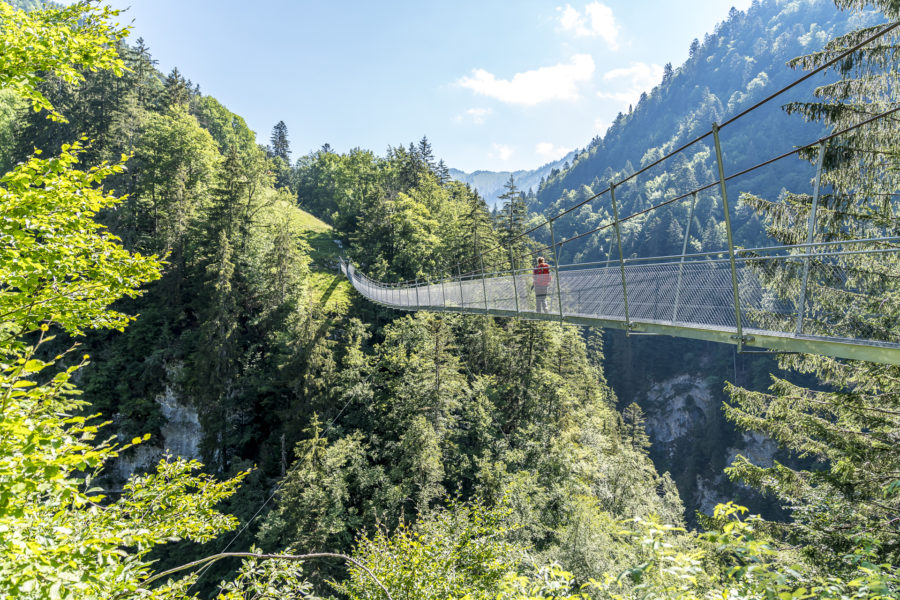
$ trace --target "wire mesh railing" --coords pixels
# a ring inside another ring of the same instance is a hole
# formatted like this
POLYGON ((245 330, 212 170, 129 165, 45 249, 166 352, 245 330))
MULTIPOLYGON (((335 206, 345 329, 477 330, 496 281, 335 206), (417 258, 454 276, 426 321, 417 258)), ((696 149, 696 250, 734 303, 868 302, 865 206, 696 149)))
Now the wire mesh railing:
POLYGON ((566 265, 551 269, 551 282, 543 298, 537 293, 532 269, 507 270, 405 285, 380 283, 361 273, 349 262, 342 262, 342 271, 366 299, 395 309, 445 311, 617 326, 630 331, 644 331, 737 343, 738 313, 745 344, 791 351, 817 350, 825 354, 900 364, 900 335, 894 321, 900 312, 900 278, 882 267, 886 260, 900 267, 899 237, 831 243, 816 243, 793 247, 739 250, 735 262, 740 311, 736 314, 731 262, 725 252, 643 259, 624 259, 626 287, 622 285, 621 265, 611 262, 566 265), (810 268, 805 293, 800 282, 808 264, 810 268), (706 335, 689 335, 692 330, 706 335))

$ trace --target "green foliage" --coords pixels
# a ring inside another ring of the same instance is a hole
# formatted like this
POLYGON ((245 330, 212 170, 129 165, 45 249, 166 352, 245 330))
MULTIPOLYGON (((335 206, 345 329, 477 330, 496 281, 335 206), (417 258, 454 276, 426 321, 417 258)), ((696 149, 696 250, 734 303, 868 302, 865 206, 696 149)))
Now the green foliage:
POLYGON ((165 115, 149 114, 143 124, 135 145, 134 167, 140 175, 134 187, 135 199, 126 206, 134 213, 133 220, 138 226, 141 246, 159 247, 163 250, 174 253, 173 260, 184 260, 185 245, 190 227, 196 220, 214 176, 216 163, 219 157, 212 138, 183 107, 177 107, 165 115))
POLYGON ((140 581, 152 572, 148 554, 155 546, 183 538, 203 542, 236 525, 235 521, 214 509, 221 499, 231 495, 244 474, 222 483, 197 473, 199 463, 168 459, 159 462, 155 473, 131 479, 113 502, 92 483, 104 464, 132 446, 146 441, 149 436, 134 439, 130 444, 111 444, 97 438, 99 425, 75 412, 86 405, 69 381, 82 365, 72 366, 51 376, 44 372, 56 364, 35 358, 31 350, 21 355, 4 355, 0 377, 0 526, 0 589, 4 596, 74 598, 125 596, 137 590, 140 581))
POLYGON ((633 450, 609 405, 611 401, 597 370, 588 363, 586 348, 576 329, 541 323, 497 323, 488 319, 421 314, 396 320, 384 328, 383 340, 367 358, 352 337, 339 371, 327 379, 330 391, 342 394, 336 404, 346 408, 336 415, 343 425, 308 429, 296 452, 297 458, 277 496, 277 508, 266 518, 259 537, 265 547, 288 545, 318 548, 347 544, 356 531, 377 531, 380 523, 405 522, 429 513, 446 496, 460 490, 463 499, 479 496, 492 506, 504 500, 510 512, 511 542, 533 546, 542 557, 571 565, 583 582, 598 568, 618 569, 629 563, 626 547, 607 548, 606 526, 625 516, 659 514, 669 521, 680 521, 682 506, 670 478, 657 476, 643 449, 633 450))
POLYGON ((223 581, 220 586, 220 592, 216 600, 281 600, 285 598, 294 598, 299 599, 308 598, 315 600, 311 584, 307 582, 302 563, 294 560, 249 558, 243 561, 237 576, 231 581, 223 581))
POLYGON ((0 331, 0 349, 8 350, 12 340, 38 329, 41 324, 58 325, 73 333, 81 333, 88 328, 122 328, 131 319, 126 314, 106 309, 108 305, 124 296, 135 297, 139 285, 157 278, 160 264, 155 256, 147 257, 126 251, 106 229, 91 218, 101 210, 114 206, 119 200, 96 186, 111 174, 122 172, 122 164, 105 164, 83 171, 74 167, 83 145, 76 143, 64 146, 59 157, 47 159, 33 157, 0 178, 0 197, 5 217, 0 224, 0 277, 6 286, 0 292, 0 313, 4 322, 0 331))
MULTIPOLYGON (((496 235, 490 226, 487 208, 480 196, 460 184, 441 180, 436 166, 429 164, 414 146, 408 152, 402 148, 390 149, 387 158, 377 158, 370 152, 355 149, 343 156, 323 149, 298 161, 294 177, 300 205, 333 225, 341 238, 350 242, 351 258, 373 276, 391 279, 403 279, 456 273, 458 269, 475 270, 478 252, 496 245, 496 235)), ((499 261, 509 261, 508 255, 498 255, 499 261)))
POLYGON ((747 508, 729 503, 717 506, 706 533, 694 534, 651 520, 636 519, 622 524, 616 536, 636 550, 632 565, 617 576, 607 573, 599 579, 592 579, 584 588, 592 599, 663 599, 697 600, 701 598, 789 600, 795 598, 883 599, 896 597, 899 571, 893 566, 873 564, 868 543, 860 538, 851 556, 855 569, 844 578, 824 573, 819 566, 806 561, 794 549, 780 544, 765 533, 765 523, 756 516, 742 518, 747 508))
POLYGON ((83 71, 109 70, 120 76, 124 69, 124 64, 113 44, 127 35, 127 28, 123 28, 112 20, 120 13, 108 7, 95 6, 91 0, 81 0, 65 7, 28 12, 14 8, 5 2, 0 2, 0 21, 4 25, 0 34, 0 88, 10 89, 27 99, 36 112, 47 110, 52 119, 65 120, 38 87, 50 74, 68 84, 77 84, 85 80, 83 71))
POLYGON ((243 118, 231 112, 213 97, 209 96, 202 96, 193 100, 191 104, 191 112, 196 118, 201 127, 208 131, 219 146, 219 151, 226 156, 232 148, 244 149, 255 147, 255 139, 253 133, 246 124, 243 118))
POLYGON ((501 232, 501 243, 509 248, 511 241, 515 238, 519 238, 516 242, 519 251, 511 250, 514 255, 520 255, 523 241, 520 236, 525 230, 525 221, 527 217, 527 210, 523 195, 519 191, 511 174, 509 179, 504 186, 504 193, 497 197, 503 202, 497 214, 497 227, 501 232))
MULTIPOLYGON (((844 516, 856 518, 858 536, 842 537, 841 571, 829 571, 788 549, 765 522, 738 519, 736 506, 720 509, 705 536, 683 531, 680 499, 670 476, 657 474, 648 456, 642 413, 634 404, 620 417, 598 364, 603 355, 574 327, 433 314, 402 316, 354 300, 332 270, 337 236, 368 273, 392 279, 421 278, 480 268, 478 253, 527 228, 528 197, 510 191, 510 211, 492 218, 479 194, 448 179, 426 139, 378 157, 359 148, 341 156, 325 147, 289 168, 286 127, 273 140, 278 157, 266 157, 241 119, 198 91, 177 70, 162 78, 142 41, 135 49, 120 47, 129 72, 117 87, 84 64, 83 85, 110 93, 109 115, 97 117, 72 85, 33 80, 34 92, 98 134, 90 155, 79 142, 48 162, 34 156, 4 179, 3 209, 11 208, 0 259, 4 284, 0 298, 13 316, 0 391, 5 399, 0 442, 0 582, 5 593, 26 584, 25 595, 179 597, 187 594, 197 576, 174 578, 148 592, 136 592, 141 583, 199 550, 186 544, 149 554, 172 540, 207 541, 238 523, 215 508, 222 499, 252 528, 255 509, 274 493, 275 503, 238 545, 254 538, 266 547, 345 551, 357 540, 357 556, 400 598, 617 598, 872 597, 894 593, 896 582, 887 536, 864 534, 864 526, 884 523, 884 512, 866 513, 831 494, 805 506, 797 538, 830 545, 844 516), (133 449, 99 441, 97 424, 81 415, 95 410, 119 417, 120 432, 161 422, 153 397, 165 387, 192 401, 205 430, 201 450, 222 483, 193 462, 169 459, 125 483, 123 496, 109 499, 95 489, 102 465, 133 449), (78 399, 67 368, 55 376, 20 336, 55 324, 70 332, 125 325, 134 311, 144 317, 121 336, 88 338, 103 361, 84 373, 90 405, 78 399), (160 260, 126 252, 112 232, 132 248, 168 254, 168 271, 142 298, 135 290, 157 276, 160 260), (103 284, 95 297, 71 297, 72 273, 103 284), (75 165, 134 151, 128 173, 114 160, 94 168, 75 165), (121 206, 98 186, 105 178, 131 194, 121 206), (301 204, 334 225, 334 230, 297 210, 291 188, 301 204), (55 235, 72 253, 47 241, 55 235), (42 292, 34 310, 22 309, 42 292), (444 509, 448 495, 460 500, 444 509)), ((301 570, 296 562, 269 562, 252 557, 219 587, 223 598, 310 596, 329 578, 351 599, 385 596, 363 568, 301 570)), ((821 455, 838 458, 829 485, 850 485, 893 507, 894 481, 866 482, 866 472, 886 478, 895 461, 879 467, 875 458, 890 457, 892 418, 855 417, 849 412, 803 422, 804 427, 835 423, 865 428, 821 455)), ((642 186, 621 186, 622 203, 640 209, 710 175, 708 149, 702 147, 670 173, 654 173, 642 186)), ((624 227, 626 246, 662 253, 682 239, 689 203, 681 202, 668 214, 624 227)), ((698 203, 689 244, 698 250, 721 244, 720 206, 708 196, 698 203)), ((679 137, 722 112, 726 103, 707 89, 691 122, 680 123, 679 137)), ((69 130, 29 117, 26 142, 46 146, 69 130)), ((769 75, 740 72, 742 95, 726 102, 730 111, 754 99, 769 75)), ((610 172, 559 196, 559 204, 586 199, 614 175, 610 172)), ((573 214, 581 231, 610 217, 603 207, 573 214)), ((760 229, 748 202, 739 216, 749 238, 760 229)), ((727 38, 693 49, 694 69, 727 38)), ((661 106, 669 86, 682 85, 678 71, 648 101, 661 106)), ((609 239, 570 252, 608 256, 609 239)), ((798 482, 798 499, 824 488, 819 479, 798 482)), ((508 250, 487 257, 486 267, 509 267, 508 250)), ((653 133, 660 147, 632 159, 651 161, 669 141, 653 133)), ((609 142, 638 115, 618 119, 609 142)), ((811 397, 785 387, 795 407, 811 397)), ((583 172, 588 156, 577 156, 571 172, 583 172)), ((881 394, 888 371, 865 394, 881 394)), ((797 447, 818 453, 812 435, 797 447)), ((627 158, 615 169, 631 171, 627 158)))
POLYGON ((0 92, 0 171, 5 172, 12 166, 17 132, 21 118, 27 109, 27 102, 12 90, 5 89, 0 92))
POLYGON ((590 596, 584 592, 576 592, 576 586, 571 573, 564 570, 556 563, 549 566, 541 567, 526 575, 509 573, 501 584, 500 593, 496 596, 497 600, 590 600, 590 596))
MULTIPOLYGON (((448 598, 488 599, 497 597, 505 578, 521 559, 521 550, 507 542, 503 525, 504 515, 502 510, 489 510, 476 502, 436 509, 425 515, 413 528, 402 524, 390 535, 380 528, 373 536, 360 539, 355 553, 384 584, 395 600, 442 600, 448 598)), ((353 600, 376 598, 386 600, 386 595, 364 571, 351 566, 348 579, 335 588, 353 600)))
MULTIPOLYGON (((900 563, 900 536, 893 525, 900 501, 890 490, 900 468, 897 442, 900 368, 810 355, 793 355, 781 359, 781 367, 813 376, 818 383, 801 385, 794 376, 776 377, 765 394, 729 385, 732 401, 725 414, 742 428, 765 432, 791 451, 816 461, 804 470, 777 463, 765 469, 739 456, 728 474, 770 493, 790 507, 794 522, 772 526, 785 539, 795 543, 837 577, 849 577, 858 570, 857 552, 865 546, 873 563, 900 563)), ((814 241, 833 242, 854 238, 898 235, 897 203, 892 195, 899 183, 892 157, 898 152, 896 121, 887 118, 839 137, 823 148, 823 193, 814 225, 814 241)), ((812 260, 808 303, 818 308, 803 319, 804 333, 841 332, 850 337, 861 329, 876 339, 899 340, 896 278, 900 270, 896 257, 852 255, 838 257, 833 266, 812 260), (837 283, 822 274, 828 269, 846 273, 847 282, 837 283)), ((840 131, 895 105, 898 37, 893 31, 876 43, 856 51, 832 67, 842 79, 817 88, 815 101, 789 104, 787 110, 840 131)), ((764 217, 769 234, 786 244, 801 241, 812 209, 811 196, 787 193, 779 202, 749 196, 746 202, 764 217)), ((862 28, 832 39, 822 51, 794 59, 792 65, 811 70, 881 29, 882 25, 862 28)), ((768 278, 771 290, 785 298, 800 294, 795 282, 768 278)), ((876 6, 896 18, 896 2, 877 2, 876 6)), ((806 160, 818 159, 818 147, 804 154, 806 160)), ((838 4, 857 7, 864 3, 850 2, 838 4)))
MULTIPOLYGON (((84 413, 89 405, 70 381, 84 363, 67 367, 65 353, 46 361, 46 334, 52 325, 74 335, 96 327, 122 329, 132 317, 108 307, 118 299, 140 295, 138 287, 159 277, 160 260, 123 249, 118 239, 94 220, 100 211, 117 206, 119 200, 101 187, 106 178, 123 172, 123 165, 103 163, 83 170, 75 167, 84 146, 79 142, 63 146, 60 156, 46 160, 33 156, 0 178, 0 276, 0 312, 4 317, 0 353, 0 593, 5 597, 32 598, 183 598, 195 577, 172 580, 150 591, 141 585, 153 573, 153 548, 178 540, 208 541, 237 524, 236 519, 218 512, 217 504, 234 493, 246 471, 221 482, 201 471, 199 462, 165 457, 151 473, 132 476, 113 499, 94 484, 103 466, 132 447, 147 441, 149 434, 122 445, 97 437, 102 424, 84 413)), ((112 45, 123 33, 108 20, 117 13, 81 2, 70 7, 23 14, 0 2, 0 48, 0 86, 9 87, 58 119, 63 118, 35 87, 42 81, 37 72, 50 73, 70 84, 83 81, 82 71, 121 70, 122 64, 112 45)))
POLYGON ((631 445, 634 450, 645 450, 649 448, 651 443, 645 429, 645 419, 643 411, 637 403, 631 403, 622 411, 622 415, 624 426, 624 435, 627 442, 631 445))

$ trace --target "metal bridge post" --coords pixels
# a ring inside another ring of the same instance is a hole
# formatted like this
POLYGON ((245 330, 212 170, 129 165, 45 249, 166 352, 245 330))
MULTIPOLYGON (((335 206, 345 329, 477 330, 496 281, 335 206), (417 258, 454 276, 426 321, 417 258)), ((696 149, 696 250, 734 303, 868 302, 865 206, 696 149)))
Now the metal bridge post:
POLYGON ((553 219, 549 219, 549 225, 551 236, 551 241, 553 245, 556 269, 556 284, 558 295, 558 300, 560 320, 561 324, 563 321, 563 312, 560 279, 559 268, 560 264, 558 250, 555 240, 555 237, 553 225, 553 219))
POLYGON ((519 305, 519 299, 517 289, 516 276, 516 272, 514 256, 512 250, 512 246, 510 243, 509 250, 511 262, 511 270, 513 286, 515 303, 516 310, 517 316, 520 312, 519 305))
POLYGON ((721 149, 718 124, 714 122, 712 126, 721 194, 722 195, 729 255, 736 321, 737 337, 737 351, 742 353, 743 345, 743 340, 741 316, 739 293, 739 288, 737 278, 733 239, 727 195, 722 153, 721 149))
POLYGON ((616 184, 610 181, 610 192, 614 215, 614 219, 615 229, 618 247, 619 259, 623 293, 625 319, 626 325, 626 335, 630 333, 631 328, 627 292, 626 276, 625 272, 624 261, 619 222, 619 217, 615 195, 615 190, 616 184))
POLYGON ((421 306, 419 298, 419 290, 418 279, 416 276, 415 281, 415 286, 416 304, 417 308, 421 306))
POLYGON ((442 304, 445 309, 446 309, 447 305, 446 296, 446 290, 445 283, 446 277, 442 277, 441 281, 442 293, 442 304))
MULTIPOLYGON (((807 244, 812 244, 814 239, 817 207, 820 189, 820 181, 825 151, 825 147, 824 142, 819 145, 813 196, 813 200, 808 225, 807 244)), ((804 260, 804 269, 800 296, 798 306, 798 313, 796 329, 796 335, 802 334, 803 326, 803 316, 805 313, 807 288, 810 265, 810 256, 813 252, 812 246, 806 246, 806 257, 804 260)))
POLYGON ((458 261, 457 268, 459 281, 460 293, 460 308, 463 308, 464 304, 463 287, 462 282, 461 267, 458 261))
MULTIPOLYGON (((483 255, 479 252, 480 263, 481 269, 483 289, 485 310, 487 315, 488 307, 488 299, 485 279, 486 275, 484 266, 483 255)), ((476 252, 478 252, 477 245, 476 246, 476 252)))
POLYGON ((672 318, 673 324, 677 319, 677 315, 680 297, 680 291, 683 273, 683 266, 685 259, 686 251, 689 239, 693 216, 697 198, 697 192, 693 191, 689 216, 685 232, 681 259, 680 261, 676 289, 676 294, 672 318))
POLYGON ((432 285, 430 279, 431 278, 426 278, 427 288, 428 301, 428 305, 429 307, 433 307, 433 305, 431 295, 431 289, 432 285))

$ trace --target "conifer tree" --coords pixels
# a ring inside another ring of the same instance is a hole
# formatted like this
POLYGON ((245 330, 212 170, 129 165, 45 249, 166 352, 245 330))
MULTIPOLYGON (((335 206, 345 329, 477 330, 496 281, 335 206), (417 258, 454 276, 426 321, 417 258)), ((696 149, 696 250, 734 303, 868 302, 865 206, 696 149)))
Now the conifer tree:
MULTIPOLYGON (((848 567, 845 556, 861 543, 871 548, 873 559, 897 563, 900 558, 900 531, 895 524, 900 508, 900 447, 896 433, 900 430, 900 367, 801 354, 781 356, 781 367, 817 377, 819 383, 808 388, 785 377, 773 377, 773 384, 765 394, 730 385, 731 401, 725 414, 742 428, 764 431, 790 450, 818 461, 806 470, 778 463, 767 469, 738 456, 729 474, 775 495, 791 508, 795 522, 778 526, 782 533, 822 563, 836 569, 848 567)), ((834 140, 825 149, 823 183, 831 188, 821 195, 814 236, 817 242, 900 235, 897 203, 890 194, 900 188, 896 158, 900 150, 900 129, 895 119, 882 119, 834 140)), ((900 274, 900 262, 890 254, 847 255, 830 261, 811 259, 809 299, 817 307, 801 322, 804 332, 851 336, 860 333, 887 341, 900 341, 900 292, 896 282, 900 274), (842 273, 846 282, 832 275, 842 273)), ((815 101, 787 105, 787 111, 841 130, 896 106, 899 36, 894 32, 838 61, 834 68, 842 77, 840 81, 817 88, 815 101)), ((806 194, 788 194, 783 204, 750 196, 744 200, 765 217, 769 234, 785 244, 802 243, 813 200, 806 194)), ((792 65, 811 70, 884 27, 880 25, 850 32, 829 42, 824 51, 795 59, 792 65)), ((798 276, 770 283, 783 296, 797 298, 798 276)), ((890 20, 900 17, 897 2, 873 2, 890 20)), ((837 0, 838 7, 860 9, 871 3, 858 0, 837 0)), ((814 161, 817 148, 804 155, 814 161)))
POLYGON ((670 62, 665 64, 663 74, 662 83, 666 83, 672 79, 674 73, 672 64, 670 62))
POLYGON ((445 186, 451 180, 449 168, 443 159, 440 159, 436 167, 435 173, 441 186, 445 186))
POLYGON ((277 123, 273 128, 270 140, 270 146, 269 151, 272 156, 281 158, 286 164, 290 165, 290 157, 291 153, 287 127, 283 120, 277 123))
POLYGON ((694 38, 689 48, 689 59, 692 60, 696 57, 700 49, 700 44, 698 39, 694 38))
POLYGON ((525 221, 527 217, 527 209, 522 194, 516 185, 513 175, 510 175, 509 179, 504 186, 504 193, 497 197, 503 202, 498 215, 498 221, 497 225, 500 230, 500 240, 507 248, 512 241, 516 247, 511 250, 517 255, 517 249, 523 245, 524 241, 520 235, 525 229, 525 221))
POLYGON ((425 135, 418 143, 417 153, 423 162, 430 170, 434 171, 436 166, 431 145, 426 136, 425 135))
POLYGON ((284 121, 279 121, 273 128, 268 149, 269 156, 272 157, 272 169, 275 175, 275 184, 277 188, 292 188, 291 181, 291 162, 290 157, 291 153, 287 127, 284 121))
POLYGON ((623 440, 630 445, 634 451, 645 452, 651 445, 650 439, 645 429, 645 415, 640 406, 636 403, 632 402, 622 411, 623 429, 623 440))
POLYGON ((164 84, 164 92, 163 96, 166 107, 173 107, 181 105, 186 105, 190 99, 191 91, 189 82, 184 78, 176 67, 168 75, 164 84))

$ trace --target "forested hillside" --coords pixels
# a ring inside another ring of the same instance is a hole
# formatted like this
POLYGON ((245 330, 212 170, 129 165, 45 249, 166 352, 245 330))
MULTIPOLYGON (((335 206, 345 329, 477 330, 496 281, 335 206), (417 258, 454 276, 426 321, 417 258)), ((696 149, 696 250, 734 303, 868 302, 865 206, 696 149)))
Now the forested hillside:
MULTIPOLYGON (((627 114, 621 113, 607 132, 594 140, 572 161, 571 167, 544 181, 537 193, 532 210, 549 216, 605 189, 611 181, 618 181, 705 132, 713 122, 722 122, 798 78, 802 74, 786 65, 792 58, 821 49, 828 40, 858 26, 880 22, 882 18, 875 10, 846 13, 827 0, 756 1, 746 12, 734 10, 710 33, 690 46, 689 59, 677 68, 667 64, 661 83, 645 94, 627 114)), ((782 151, 780 139, 816 140, 823 130, 821 125, 785 113, 779 105, 810 98, 813 88, 835 75, 817 76, 735 124, 721 134, 727 173, 738 172, 782 151)), ((616 191, 622 214, 629 214, 717 179, 710 139, 702 141, 685 154, 674 168, 656 169, 616 191)), ((688 199, 665 211, 657 211, 649 218, 628 223, 624 234, 625 255, 660 256, 679 253, 689 209, 688 199)), ((721 204, 713 191, 700 196, 691 229, 690 247, 696 251, 720 250, 725 245, 721 204)), ((742 189, 733 191, 736 198, 742 190, 775 197, 783 190, 807 187, 814 170, 796 161, 786 161, 757 178, 741 181, 742 189)), ((556 226, 560 239, 592 228, 612 217, 608 198, 584 206, 556 226)), ((560 247, 562 263, 604 259, 609 255, 609 236, 594 236, 560 247)), ((735 242, 749 248, 762 241, 762 228, 756 214, 747 206, 739 206, 733 218, 735 242)))
MULTIPOLYGON (((617 398, 606 379, 636 357, 610 353, 601 332, 557 323, 435 313, 401 313, 369 303, 354 292, 336 268, 342 251, 369 275, 388 282, 450 275, 498 243, 512 244, 511 256, 543 243, 517 236, 539 206, 551 212, 594 190, 608 173, 628 171, 632 151, 619 131, 642 126, 643 161, 693 132, 691 121, 668 132, 649 123, 672 123, 677 85, 689 88, 686 66, 672 73, 650 96, 530 198, 508 183, 506 213, 492 212, 476 191, 450 178, 426 139, 378 155, 363 148, 339 154, 327 146, 294 160, 285 123, 274 124, 269 145, 262 147, 244 121, 177 70, 159 73, 146 40, 127 41, 117 13, 88 2, 27 12, 0 4, 0 203, 0 533, 0 594, 25 598, 463 598, 623 598, 892 597, 897 594, 896 367, 857 365, 806 357, 784 360, 812 380, 826 375, 825 391, 808 391, 782 379, 768 395, 734 386, 728 416, 748 432, 763 431, 792 451, 820 459, 820 470, 770 469, 737 459, 734 474, 788 506, 792 523, 764 522, 729 502, 701 520, 702 531, 686 531, 684 507, 672 476, 654 468, 644 412, 630 397, 617 398), (867 417, 835 411, 822 424, 815 404, 796 404, 797 397, 828 404, 836 394, 867 417), (793 434, 777 426, 785 414, 805 425, 793 434), (607 150, 622 163, 597 164, 607 150), (218 557, 225 550, 252 556, 218 557)), ((720 95, 731 81, 735 110, 761 93, 738 40, 762 40, 753 56, 783 56, 798 27, 814 31, 795 53, 812 52, 844 29, 827 5, 767 2, 731 16, 687 63, 731 78, 711 86, 720 95)), ((680 171, 623 194, 632 210, 706 173, 702 148, 680 171)), ((852 227, 897 230, 891 202, 880 205, 876 218, 850 201, 832 236, 852 227)), ((781 192, 761 185, 743 210, 746 239, 779 225, 763 199, 781 192)), ((652 253, 666 248, 654 233, 672 222, 635 224, 628 250, 652 253)), ((873 61, 883 78, 843 99, 862 104, 893 89, 881 62, 873 61)), ((687 92, 683 104, 720 119, 713 91, 687 92)), ((578 212, 572 232, 609 215, 601 205, 578 212)), ((606 246, 588 241, 568 257, 606 257, 606 246)), ((837 189, 856 185, 847 165, 830 180, 837 189)), ((871 142, 897 156, 892 129, 871 142)), ((771 116, 775 127, 803 127, 798 118, 771 116)), ((507 256, 493 256, 488 266, 510 267, 507 256)), ((895 190, 896 179, 886 177, 878 192, 895 190)), ((877 19, 866 11, 853 26, 877 19)), ((779 184, 806 183, 800 174, 779 184)), ((870 160, 867 173, 885 167, 870 160)))
MULTIPOLYGON (((339 156, 326 148, 300 159, 276 188, 289 159, 274 130, 270 149, 258 147, 242 119, 199 90, 179 72, 158 73, 148 47, 141 41, 118 47, 128 69, 121 78, 107 72, 88 73, 78 87, 50 80, 38 87, 68 119, 56 123, 9 100, 5 125, 13 142, 4 149, 3 164, 14 165, 35 147, 52 149, 84 132, 90 141, 81 159, 86 165, 128 154, 127 171, 108 177, 107 186, 129 193, 126 201, 101 216, 128 249, 165 256, 164 275, 141 298, 120 307, 141 317, 123 333, 93 334, 82 343, 95 362, 80 379, 87 399, 125 438, 151 433, 151 441, 127 454, 115 473, 150 467, 167 448, 185 451, 221 477, 253 470, 228 507, 239 518, 247 520, 276 489, 275 499, 231 548, 350 551, 357 535, 375 532, 378 522, 391 530, 447 503, 474 500, 513 507, 518 540, 556 558, 603 552, 573 543, 572 535, 598 515, 611 522, 623 517, 657 515, 672 523, 681 522, 682 506, 670 478, 655 473, 635 421, 623 421, 601 373, 602 347, 596 335, 554 325, 441 315, 402 315, 371 306, 348 291, 336 267, 336 238, 372 273, 388 279, 435 275, 475 251, 473 235, 487 245, 497 238, 483 199, 461 184, 444 179, 426 140, 379 157, 363 149, 339 156), (330 222, 333 230, 297 208, 297 204, 330 222)), ((160 554, 164 566, 187 561, 196 549, 160 554)), ((625 556, 602 559, 615 569, 625 556)), ((577 568, 587 576, 590 562, 577 568)))
MULTIPOLYGON (((571 167, 545 180, 529 203, 529 210, 550 216, 591 196, 682 145, 791 82, 803 73, 787 65, 792 58, 821 49, 828 40, 848 30, 883 19, 873 8, 852 12, 839 10, 830 0, 756 2, 745 12, 734 10, 712 32, 691 44, 685 64, 666 67, 662 81, 574 158, 571 167)), ((719 407, 726 398, 723 390, 726 380, 763 391, 769 384, 769 373, 777 369, 774 359, 735 354, 733 348, 702 342, 661 337, 642 339, 611 331, 606 333, 606 373, 620 398, 638 402, 646 412, 655 444, 651 452, 658 469, 672 472, 691 515, 695 509, 709 510, 722 499, 734 497, 775 517, 778 506, 729 481, 721 472, 736 453, 750 453, 763 462, 790 459, 767 439, 742 433, 728 423, 719 407)), ((822 124, 785 113, 779 106, 811 98, 813 88, 836 77, 830 72, 798 86, 721 132, 727 173, 737 172, 782 152, 781 139, 816 140, 824 130, 822 124)), ((671 167, 657 168, 616 190, 621 215, 633 213, 717 179, 711 138, 694 146, 671 167)), ((624 224, 622 238, 625 256, 647 257, 680 254, 690 212, 689 198, 624 224)), ((774 164, 759 176, 742 178, 728 193, 737 199, 744 191, 775 199, 786 190, 807 190, 815 169, 794 159, 774 164)), ((726 247, 722 205, 716 189, 699 194, 690 229, 688 252, 719 251, 726 247)), ((613 220, 608 194, 582 207, 555 224, 558 240, 574 236, 613 220)), ((561 264, 616 258, 612 229, 559 246, 561 264)), ((759 216, 750 206, 738 203, 732 216, 735 244, 749 248, 770 245, 759 216)), ((545 227, 537 233, 549 240, 545 227)))

